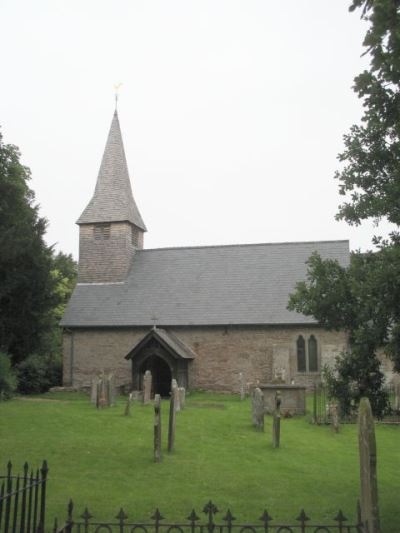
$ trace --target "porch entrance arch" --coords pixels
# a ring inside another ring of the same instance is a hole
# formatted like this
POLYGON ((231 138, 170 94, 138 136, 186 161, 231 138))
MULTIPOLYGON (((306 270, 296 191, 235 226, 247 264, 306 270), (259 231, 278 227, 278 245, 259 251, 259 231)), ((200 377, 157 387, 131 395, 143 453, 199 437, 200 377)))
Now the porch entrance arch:
POLYGON ((191 348, 182 342, 177 336, 170 332, 163 329, 154 327, 132 348, 125 358, 131 360, 132 364, 132 390, 143 390, 143 377, 146 370, 150 371, 152 375, 152 395, 159 394, 163 397, 169 396, 171 385, 171 380, 176 379, 179 386, 188 389, 189 385, 189 366, 196 355, 191 348))

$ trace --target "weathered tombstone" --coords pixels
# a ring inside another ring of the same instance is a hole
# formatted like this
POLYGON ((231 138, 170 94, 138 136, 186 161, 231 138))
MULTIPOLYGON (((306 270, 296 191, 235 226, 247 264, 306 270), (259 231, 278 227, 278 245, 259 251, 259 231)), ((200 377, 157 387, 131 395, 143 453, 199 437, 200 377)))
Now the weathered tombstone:
POLYGON ((361 495, 361 516, 367 533, 380 533, 380 524, 378 498, 377 477, 377 463, 376 444, 374 422, 371 407, 368 398, 363 397, 360 401, 358 419, 359 443, 360 469, 361 495))
POLYGON ((148 370, 146 370, 143 380, 143 403, 145 404, 149 404, 151 399, 152 378, 151 372, 148 370))
POLYGON ((168 436, 168 452, 173 451, 174 445, 175 434, 176 418, 176 410, 175 405, 177 394, 176 395, 177 387, 174 387, 171 392, 170 403, 169 419, 168 436))
POLYGON ((186 391, 184 387, 180 387, 178 388, 179 392, 179 396, 180 408, 182 411, 185 407, 186 391))
POLYGON ((106 393, 107 393, 106 387, 106 383, 103 375, 102 377, 99 381, 98 390, 98 407, 102 408, 106 406, 108 404, 107 399, 106 393))
POLYGON ((254 393, 252 399, 252 414, 253 424, 258 430, 264 431, 264 397, 263 393, 260 388, 254 388, 254 393))
POLYGON ((93 378, 91 384, 91 403, 95 405, 97 405, 97 386, 99 379, 97 376, 93 378))
POLYGON ((175 407, 175 411, 178 412, 181 410, 180 401, 179 387, 178 386, 177 381, 176 379, 172 379, 171 382, 171 396, 174 395, 175 395, 175 404, 174 402, 175 407))
POLYGON ((131 392, 128 396, 126 405, 124 415, 126 416, 130 416, 131 413, 130 412, 131 404, 133 400, 133 396, 131 392))
POLYGON ((158 394, 155 395, 154 404, 155 417, 154 420, 154 462, 161 462, 161 396, 158 394))
POLYGON ((272 443, 274 448, 280 448, 280 423, 281 417, 280 412, 281 400, 280 391, 277 391, 275 397, 275 408, 273 416, 273 421, 272 430, 273 428, 272 443))
POLYGON ((340 432, 339 431, 339 412, 338 405, 335 401, 334 403, 332 403, 330 407, 331 420, 332 430, 336 433, 340 432))
POLYGON ((243 373, 244 372, 240 372, 239 375, 239 379, 240 395, 240 399, 243 400, 245 399, 245 383, 243 373))
POLYGON ((113 406, 115 403, 115 377, 113 373, 112 373, 107 376, 106 382, 107 396, 107 402, 108 406, 113 406))

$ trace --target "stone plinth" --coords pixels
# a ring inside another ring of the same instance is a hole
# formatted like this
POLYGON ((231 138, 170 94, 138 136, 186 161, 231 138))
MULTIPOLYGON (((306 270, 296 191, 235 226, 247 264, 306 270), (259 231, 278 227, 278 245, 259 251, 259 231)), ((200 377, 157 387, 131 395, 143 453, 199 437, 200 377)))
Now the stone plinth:
POLYGON ((304 415, 306 412, 306 387, 304 386, 279 384, 258 384, 264 395, 264 406, 266 414, 273 414, 275 410, 275 402, 276 392, 280 391, 281 402, 280 409, 283 416, 287 414, 294 415, 304 415))

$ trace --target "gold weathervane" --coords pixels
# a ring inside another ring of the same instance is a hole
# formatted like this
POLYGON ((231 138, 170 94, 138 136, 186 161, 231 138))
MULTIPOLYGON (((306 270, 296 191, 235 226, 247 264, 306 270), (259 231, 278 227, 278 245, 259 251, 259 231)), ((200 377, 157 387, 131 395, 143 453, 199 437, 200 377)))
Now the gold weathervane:
POLYGON ((115 107, 117 110, 118 98, 119 94, 119 90, 122 85, 122 83, 117 83, 119 84, 114 84, 115 96, 115 107))

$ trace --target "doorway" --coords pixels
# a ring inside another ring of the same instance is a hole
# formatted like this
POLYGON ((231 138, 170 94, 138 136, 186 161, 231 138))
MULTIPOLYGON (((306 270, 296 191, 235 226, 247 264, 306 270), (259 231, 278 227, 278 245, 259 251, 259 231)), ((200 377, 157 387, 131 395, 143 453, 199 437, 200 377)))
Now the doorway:
POLYGON ((152 375, 152 396, 159 393, 161 397, 169 397, 171 388, 172 373, 169 365, 164 359, 156 355, 152 355, 145 359, 140 367, 141 385, 141 390, 143 387, 143 376, 146 370, 150 371, 152 375))

